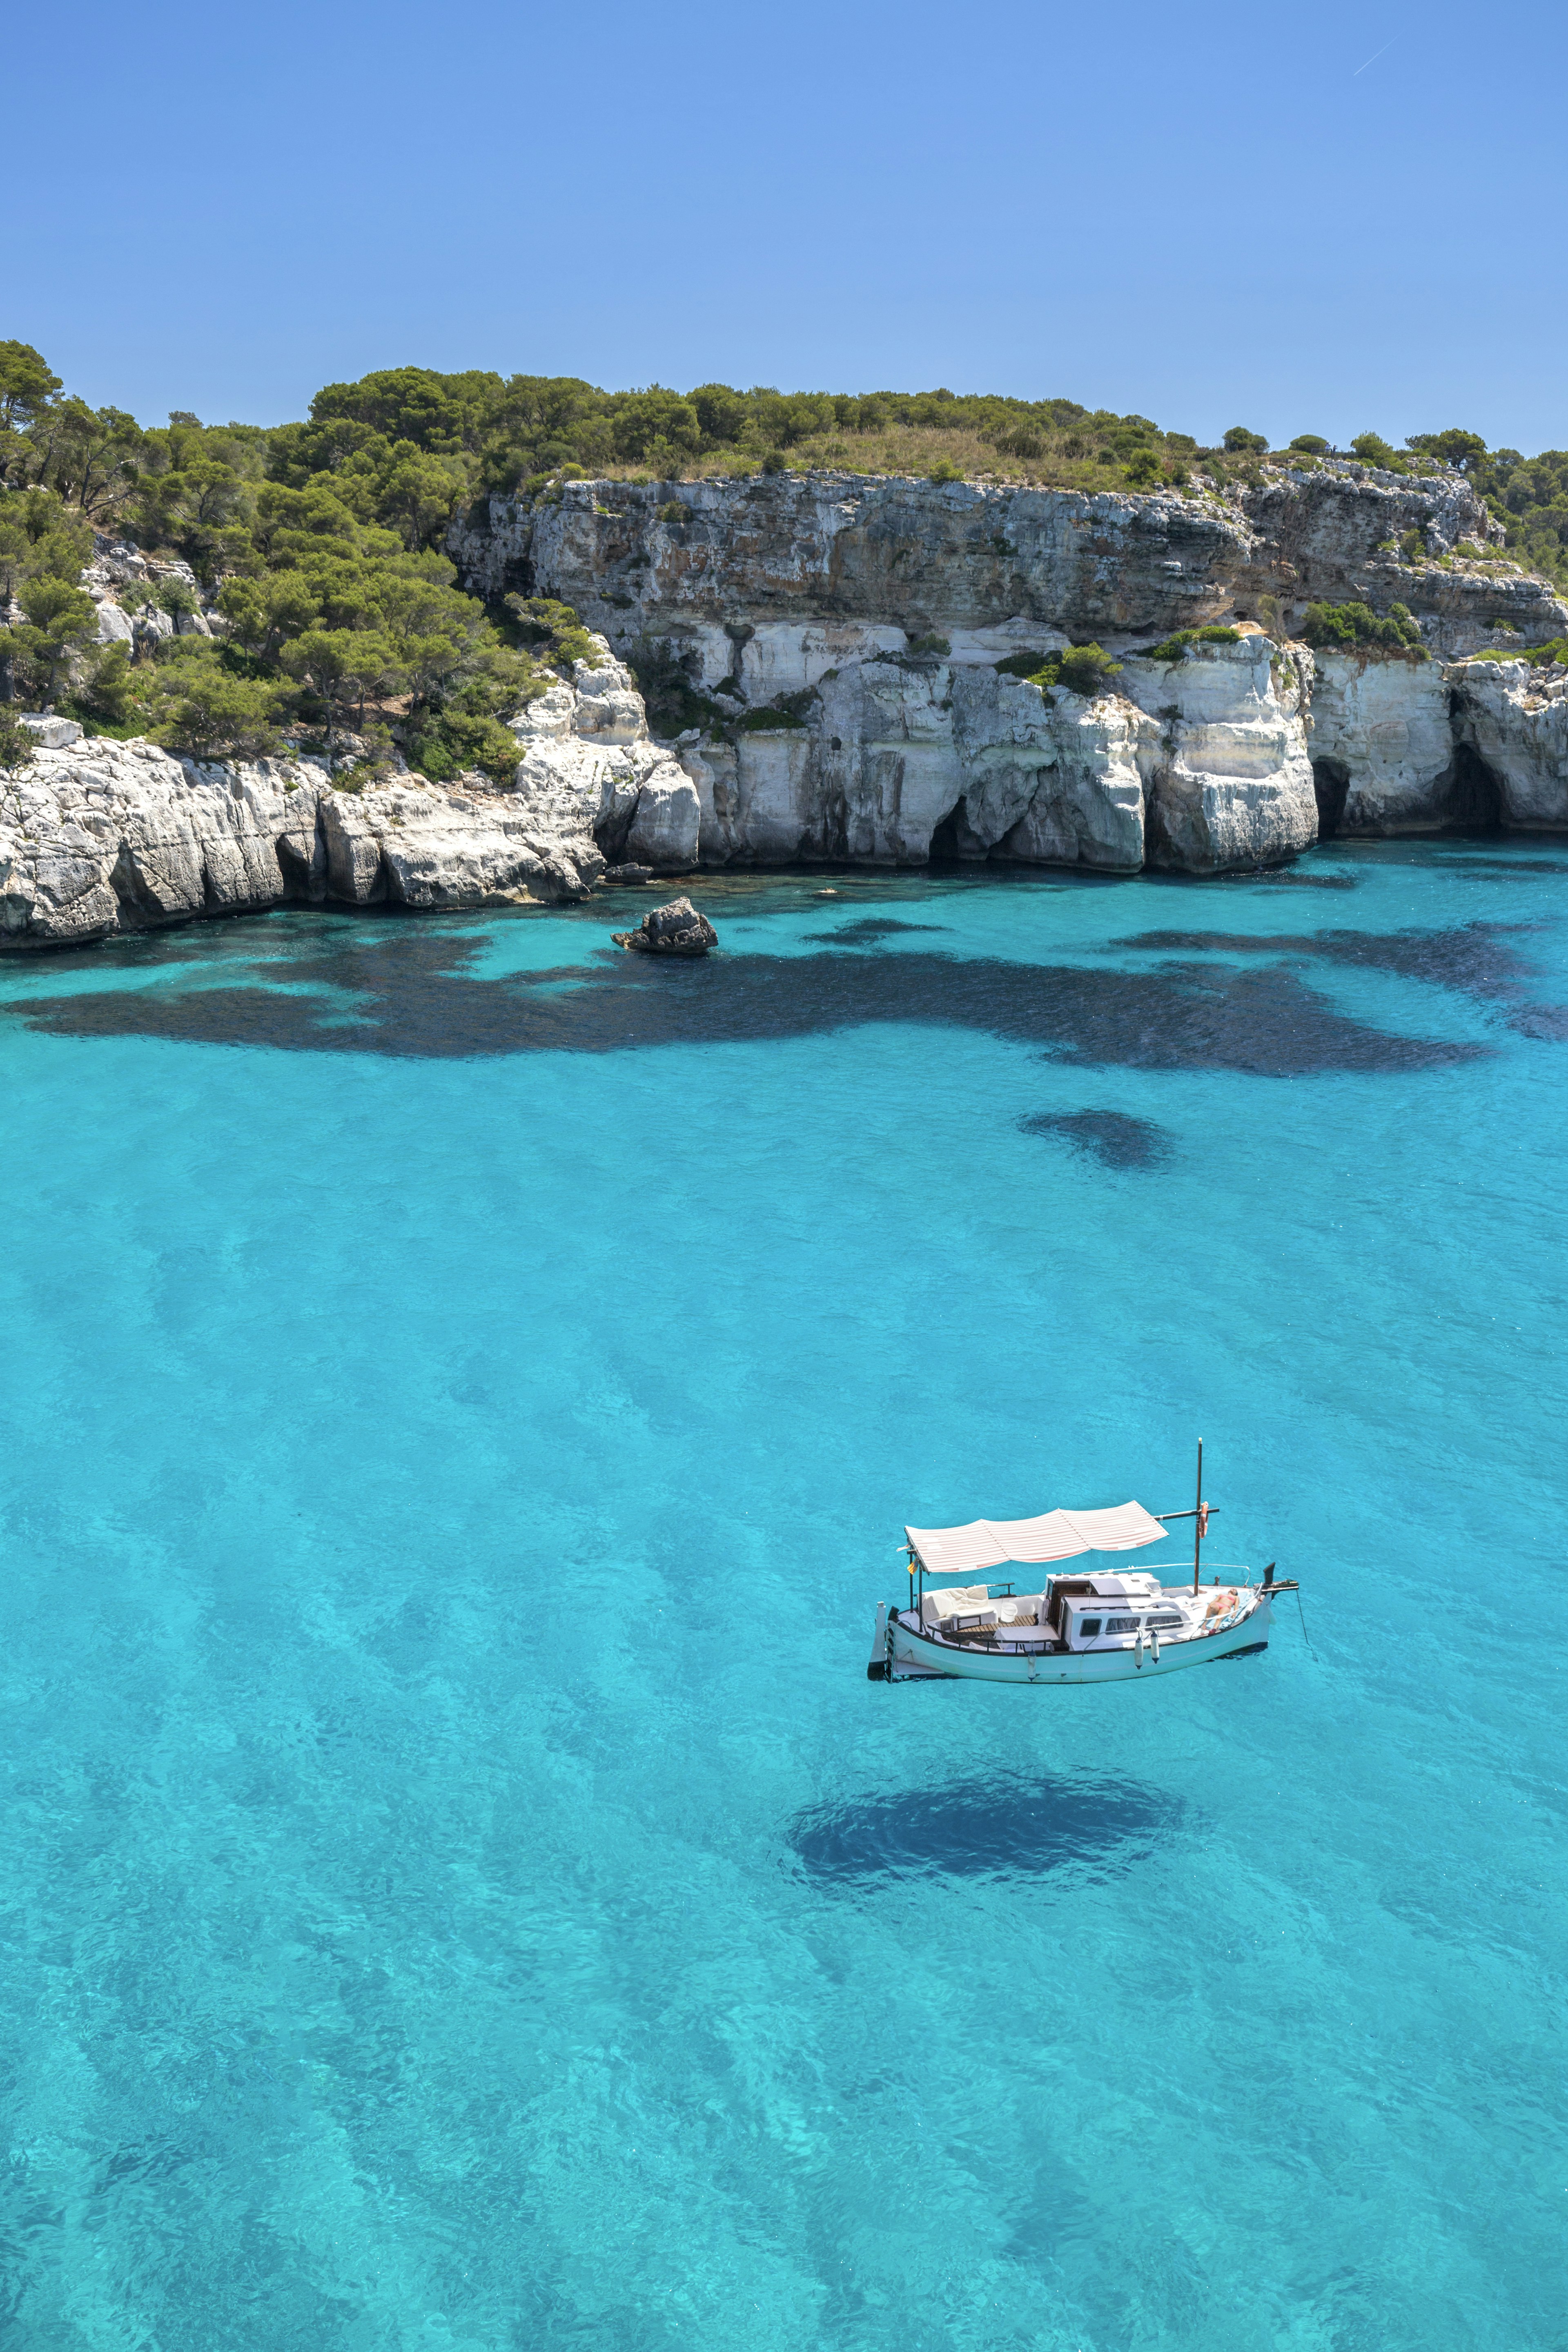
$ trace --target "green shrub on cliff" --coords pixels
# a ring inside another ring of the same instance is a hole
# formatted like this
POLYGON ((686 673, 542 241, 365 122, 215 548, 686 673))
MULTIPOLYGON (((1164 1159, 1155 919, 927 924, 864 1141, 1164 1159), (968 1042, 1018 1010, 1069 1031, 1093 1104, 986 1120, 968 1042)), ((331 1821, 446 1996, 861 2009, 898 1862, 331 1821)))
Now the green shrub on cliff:
POLYGON ((1104 690, 1107 681, 1122 668, 1097 643, 1070 646, 1044 657, 1037 652, 1023 652, 1005 658, 993 666, 1000 675, 1020 677, 1048 694, 1056 686, 1089 698, 1104 690))
POLYGON ((556 673, 570 679, 574 666, 580 662, 594 667, 601 657, 590 632, 582 626, 574 609, 549 597, 523 598, 512 593, 504 600, 506 608, 513 616, 522 646, 556 673))
POLYGON ((1560 637, 1540 645, 1490 648, 1465 658, 1477 663, 1522 661, 1537 667, 1551 664, 1568 666, 1568 637, 1560 637))
POLYGON ((1240 642, 1241 633, 1236 628, 1223 625, 1212 625, 1176 632, 1147 650, 1139 657, 1170 665, 1185 660, 1193 647, 1200 644, 1229 644, 1240 642))
POLYGON ((66 688, 73 656, 94 640, 98 614, 92 598, 65 577, 38 573, 19 583, 16 594, 25 618, 0 633, 6 642, 0 649, 0 660, 8 664, 13 693, 19 691, 26 703, 36 709, 53 704, 66 688))
MULTIPOLYGON (((92 530, 52 490, 37 485, 25 491, 0 495, 0 614, 16 603, 23 616, 14 626, 0 625, 0 704, 19 698, 31 709, 58 698, 72 662, 96 633, 96 607, 76 583, 93 546, 92 530)), ((4 400, 4 373, 0 370, 0 403, 4 400)))
POLYGON ((1095 642, 1069 646, 1055 658, 1060 682, 1071 691, 1089 698, 1103 690, 1109 678, 1119 673, 1121 667, 1095 642))
POLYGON ((1315 603, 1308 604, 1301 631, 1302 639, 1318 650, 1348 650, 1367 653, 1396 653, 1422 659, 1427 658, 1419 630, 1404 603, 1393 603, 1387 617, 1378 617, 1364 602, 1354 600, 1343 604, 1315 603))
POLYGON ((294 700, 285 685, 249 676, 208 640, 194 637, 164 641, 172 650, 159 664, 155 690, 144 704, 152 732, 166 747, 201 760, 267 756, 279 747, 278 726, 294 700))
POLYGON ((35 756, 37 746, 31 731, 21 725, 13 709, 7 703, 0 702, 0 771, 14 773, 27 765, 35 756))
POLYGON ((815 688, 808 688, 790 695, 779 697, 773 704, 750 708, 731 724, 740 732, 770 732, 808 728, 811 723, 810 713, 820 699, 815 688))
POLYGON ((135 707, 130 647, 120 640, 101 646, 86 664, 70 699, 71 713, 95 724, 99 729, 125 728, 134 716, 135 707))

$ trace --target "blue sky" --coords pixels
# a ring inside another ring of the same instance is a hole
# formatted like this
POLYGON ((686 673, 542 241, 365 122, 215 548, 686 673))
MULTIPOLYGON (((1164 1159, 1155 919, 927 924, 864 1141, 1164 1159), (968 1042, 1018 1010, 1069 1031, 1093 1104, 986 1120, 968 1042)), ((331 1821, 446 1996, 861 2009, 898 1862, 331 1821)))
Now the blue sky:
POLYGON ((797 387, 992 390, 1135 410, 1206 439, 1241 421, 1272 438, 1465 425, 1527 450, 1568 445, 1567 148, 1562 125, 1568 12, 1531 0, 1507 12, 1382 5, 1228 10, 837 0, 768 11, 709 0, 565 6, 277 1, 263 10, 79 0, 62 16, 24 11, 7 32, 7 241, 0 331, 36 343, 75 390, 157 423, 171 407, 270 424, 302 413, 319 383, 402 362, 581 375, 609 386, 715 380, 797 387))

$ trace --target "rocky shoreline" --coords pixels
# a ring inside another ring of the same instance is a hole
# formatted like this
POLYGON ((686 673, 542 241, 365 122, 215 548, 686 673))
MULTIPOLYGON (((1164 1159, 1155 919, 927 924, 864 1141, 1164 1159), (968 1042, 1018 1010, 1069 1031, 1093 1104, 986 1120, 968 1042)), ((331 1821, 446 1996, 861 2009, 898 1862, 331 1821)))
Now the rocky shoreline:
POLYGON ((441 786, 409 773, 364 781, 310 759, 203 766, 141 740, 73 740, 70 725, 43 726, 36 757, 0 783, 0 945, 39 949, 286 903, 472 909, 580 900, 608 877, 820 864, 909 868, 939 858, 1134 873, 1147 866, 1201 875, 1281 863, 1328 835, 1381 836, 1490 824, 1531 831, 1568 829, 1568 670, 1466 658, 1509 630, 1524 648, 1568 633, 1568 613, 1545 584, 1494 556, 1498 528, 1458 477, 1386 481, 1338 472, 1218 501, 830 477, 653 486, 578 482, 530 509, 496 500, 455 530, 449 547, 469 588, 495 598, 513 588, 570 601, 596 631, 592 656, 515 718, 518 766, 507 791, 472 774, 441 786), (1308 601, 1351 597, 1414 613, 1426 653, 1313 652, 1293 635, 1308 601), (1093 636, 1120 665, 1092 695, 1016 673, 1093 636), (658 741, 626 656, 686 725, 658 741), (1148 641, 1207 625, 1233 634, 1168 653, 1148 641), (1438 556, 1416 565, 1393 551, 1414 530, 1438 556))

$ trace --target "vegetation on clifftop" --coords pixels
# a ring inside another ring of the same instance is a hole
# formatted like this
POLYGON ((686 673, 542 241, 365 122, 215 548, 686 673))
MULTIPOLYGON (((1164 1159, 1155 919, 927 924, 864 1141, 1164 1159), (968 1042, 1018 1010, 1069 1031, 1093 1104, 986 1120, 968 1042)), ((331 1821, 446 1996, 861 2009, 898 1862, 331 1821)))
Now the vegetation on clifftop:
MULTIPOLYGON (((266 751, 284 726, 331 741, 352 726, 373 756, 390 756, 394 724, 404 757, 438 779, 475 766, 499 778, 516 756, 502 719, 574 658, 564 624, 511 608, 486 612, 461 592, 443 546, 454 517, 492 493, 553 498, 565 479, 590 476, 664 481, 824 467, 949 480, 977 477, 1095 490, 1161 487, 1209 493, 1263 479, 1265 465, 1312 468, 1331 453, 1321 436, 1301 434, 1281 458, 1269 457, 1264 436, 1238 424, 1211 449, 1139 415, 992 394, 792 393, 714 384, 608 393, 580 379, 398 368, 322 388, 304 421, 277 427, 204 424, 182 411, 156 428, 69 395, 40 354, 20 341, 0 343, 0 703, 65 702, 91 724, 204 756, 266 751), (145 551, 154 576, 122 587, 121 604, 162 607, 163 634, 143 626, 133 643, 97 646, 94 604, 78 584, 97 534, 145 551), (202 633, 195 615, 204 597, 227 625, 220 639, 202 633)), ((1372 433, 1356 437, 1354 457, 1395 473, 1461 467, 1507 525, 1511 551, 1534 568, 1568 583, 1568 452, 1489 452, 1479 436, 1458 429, 1413 436, 1402 453, 1372 433)), ((677 529, 686 509, 666 499, 661 512, 677 529)))

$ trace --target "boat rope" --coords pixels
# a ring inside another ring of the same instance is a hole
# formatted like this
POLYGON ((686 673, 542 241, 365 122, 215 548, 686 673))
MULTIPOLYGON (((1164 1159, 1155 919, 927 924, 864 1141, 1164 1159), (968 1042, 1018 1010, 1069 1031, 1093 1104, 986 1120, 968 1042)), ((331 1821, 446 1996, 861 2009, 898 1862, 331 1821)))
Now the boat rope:
POLYGON ((1316 1663, 1320 1663, 1311 1643, 1304 1621, 1304 1609, 1302 1608, 1299 1585, 1296 1595, 1303 1636, 1310 1654, 1316 1663))

